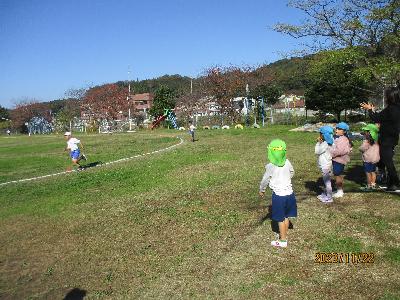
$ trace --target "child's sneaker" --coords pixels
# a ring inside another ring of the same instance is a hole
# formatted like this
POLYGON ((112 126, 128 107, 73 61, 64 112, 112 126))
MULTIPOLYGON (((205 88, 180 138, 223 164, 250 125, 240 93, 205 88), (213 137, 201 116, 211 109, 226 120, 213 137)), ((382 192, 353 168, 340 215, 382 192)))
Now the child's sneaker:
POLYGON ((332 203, 333 201, 332 197, 329 197, 326 195, 319 200, 323 203, 332 203))
POLYGON ((287 241, 275 240, 276 241, 271 241, 271 245, 275 247, 280 247, 284 248, 287 247, 287 241))
POLYGON ((344 196, 344 194, 343 190, 339 190, 331 195, 335 198, 340 198, 344 196))
POLYGON ((324 193, 321 194, 317 196, 317 197, 321 202, 323 198, 324 199, 326 196, 326 194, 324 193))
POLYGON ((86 162, 87 160, 87 158, 85 154, 82 154, 81 157, 81 159, 85 160, 86 162))
POLYGON ((368 192, 372 190, 371 186, 367 185, 359 188, 361 189, 359 190, 366 192, 368 192))

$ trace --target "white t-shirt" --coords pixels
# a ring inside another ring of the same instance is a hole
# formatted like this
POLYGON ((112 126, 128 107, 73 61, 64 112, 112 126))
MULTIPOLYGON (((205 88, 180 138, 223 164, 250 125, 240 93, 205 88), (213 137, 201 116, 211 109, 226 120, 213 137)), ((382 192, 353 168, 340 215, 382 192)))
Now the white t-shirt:
POLYGON ((194 125, 190 125, 189 129, 191 130, 189 131, 194 131, 196 127, 194 125))
POLYGON ((268 185, 273 191, 276 195, 283 196, 291 195, 293 192, 292 186, 291 179, 294 175, 294 170, 292 165, 288 159, 286 159, 285 165, 281 167, 276 166, 270 163, 266 165, 266 171, 260 184, 260 191, 263 193, 268 185))
POLYGON ((78 145, 80 142, 80 140, 72 137, 73 138, 70 138, 67 142, 67 148, 71 151, 73 151, 79 149, 78 145))

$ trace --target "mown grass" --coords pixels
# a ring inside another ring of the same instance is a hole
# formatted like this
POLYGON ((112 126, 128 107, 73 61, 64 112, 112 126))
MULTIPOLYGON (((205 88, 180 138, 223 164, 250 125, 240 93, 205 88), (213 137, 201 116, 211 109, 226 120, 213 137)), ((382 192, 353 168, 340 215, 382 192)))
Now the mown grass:
MULTIPOLYGON (((358 168, 360 154, 354 153, 352 164, 347 169, 346 196, 331 205, 323 205, 315 198, 318 187, 317 180, 320 176, 313 153, 315 134, 289 132, 287 125, 264 129, 198 131, 198 142, 189 143, 189 136, 185 135, 186 143, 170 151, 143 157, 122 163, 37 181, 3 186, 0 195, 0 242, 0 298, 60 299, 75 287, 85 290, 89 299, 163 299, 167 298, 272 299, 283 297, 290 299, 344 299, 350 297, 358 299, 387 299, 399 296, 399 224, 400 202, 396 195, 377 193, 359 193, 358 188, 364 179, 358 168), (289 234, 289 248, 275 250, 268 244, 273 237, 267 209, 271 198, 258 199, 257 191, 266 161, 266 144, 275 137, 283 138, 288 146, 288 156, 295 168, 294 188, 297 196, 299 216, 289 234), (374 264, 314 264, 315 252, 375 252, 374 264)), ((173 131, 139 132, 133 135, 83 136, 90 159, 108 161, 165 147, 177 142, 173 131)), ((57 157, 64 144, 59 137, 37 137, 30 145, 32 153, 18 147, 27 147, 26 136, 0 147, 0 163, 5 173, 2 181, 33 175, 27 170, 38 158, 38 151, 46 139, 53 139, 54 158, 58 163, 49 163, 47 171, 64 168, 69 158, 57 157), (17 164, 13 172, 7 170, 1 163, 20 150, 33 158, 17 164)))

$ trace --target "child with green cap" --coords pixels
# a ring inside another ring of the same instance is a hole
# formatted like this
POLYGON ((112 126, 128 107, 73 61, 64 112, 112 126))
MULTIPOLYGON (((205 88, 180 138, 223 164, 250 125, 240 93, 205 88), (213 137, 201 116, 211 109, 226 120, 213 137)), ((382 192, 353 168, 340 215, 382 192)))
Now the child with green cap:
POLYGON ((379 150, 379 146, 377 142, 379 129, 377 125, 373 124, 368 124, 361 129, 364 131, 364 136, 365 138, 359 150, 361 150, 364 167, 366 173, 367 181, 367 186, 361 188, 361 190, 368 191, 376 189, 376 163, 378 163, 380 159, 379 150))
POLYGON ((286 146, 285 142, 279 139, 274 139, 268 146, 268 158, 270 163, 265 166, 266 170, 260 184, 259 193, 260 197, 264 197, 266 188, 268 185, 272 190, 272 206, 271 219, 279 223, 279 239, 271 241, 271 245, 277 247, 287 247, 287 234, 289 226, 289 217, 297 217, 297 208, 296 199, 292 187, 291 179, 294 175, 294 170, 292 165, 286 157, 286 146))

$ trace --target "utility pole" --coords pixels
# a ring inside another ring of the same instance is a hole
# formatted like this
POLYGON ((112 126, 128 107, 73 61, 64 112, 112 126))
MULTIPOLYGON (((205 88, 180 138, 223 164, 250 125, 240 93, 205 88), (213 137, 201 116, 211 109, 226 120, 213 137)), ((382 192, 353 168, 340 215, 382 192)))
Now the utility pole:
POLYGON ((127 132, 132 132, 132 128, 131 111, 131 107, 130 109, 131 103, 131 94, 130 77, 130 66, 128 66, 128 94, 127 98, 128 104, 128 111, 129 127, 129 131, 127 132))

